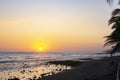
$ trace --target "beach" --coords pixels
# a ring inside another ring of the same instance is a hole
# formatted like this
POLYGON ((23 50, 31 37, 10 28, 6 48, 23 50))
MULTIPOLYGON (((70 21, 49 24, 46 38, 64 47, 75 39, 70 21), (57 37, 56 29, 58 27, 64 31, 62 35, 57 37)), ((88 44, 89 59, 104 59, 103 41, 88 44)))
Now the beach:
MULTIPOLYGON (((118 57, 104 58, 105 59, 95 60, 89 61, 81 63, 80 65, 70 70, 61 72, 54 75, 49 76, 41 78, 42 79, 37 79, 40 80, 116 80, 117 70, 118 62, 120 62, 120 56, 118 57)), ((58 64, 60 64, 59 62, 58 64)))
POLYGON ((24 53, 24 56, 23 53, 10 53, 8 57, 4 52, 4 56, 5 55, 4 57, 1 52, 1 55, 2 56, 5 58, 3 58, 1 57, 0 65, 0 80, 114 80, 116 79, 118 63, 120 60, 120 56, 110 57, 107 55, 101 54, 100 56, 99 54, 95 55, 92 56, 91 54, 88 56, 80 54, 77 53, 76 55, 63 53, 61 55, 61 53, 55 56, 54 55, 55 53, 39 54, 39 55, 34 53, 24 53), (19 60, 18 56, 24 59, 20 60, 19 60), (15 56, 12 55, 14 54, 15 56), (79 56, 81 55, 82 57, 79 56), (50 58, 53 57, 52 59, 50 58), (49 54, 49 56, 47 55, 49 54), (63 58, 64 56, 64 60, 63 58))

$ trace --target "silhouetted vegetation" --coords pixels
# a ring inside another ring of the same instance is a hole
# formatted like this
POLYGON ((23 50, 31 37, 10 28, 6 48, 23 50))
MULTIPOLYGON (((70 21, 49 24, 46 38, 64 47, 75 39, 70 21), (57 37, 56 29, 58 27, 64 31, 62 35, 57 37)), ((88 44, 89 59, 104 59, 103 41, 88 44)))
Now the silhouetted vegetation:
MULTIPOLYGON (((105 42, 105 45, 104 46, 108 45, 112 45, 111 49, 106 51, 108 53, 109 53, 112 57, 114 53, 119 52, 120 52, 120 9, 119 8, 115 9, 112 13, 110 20, 108 22, 109 26, 111 26, 111 29, 114 31, 109 35, 104 38, 107 38, 105 42)), ((107 0, 107 2, 111 5, 112 4, 114 0, 107 0)), ((118 4, 120 4, 120 0, 119 0, 118 4)))

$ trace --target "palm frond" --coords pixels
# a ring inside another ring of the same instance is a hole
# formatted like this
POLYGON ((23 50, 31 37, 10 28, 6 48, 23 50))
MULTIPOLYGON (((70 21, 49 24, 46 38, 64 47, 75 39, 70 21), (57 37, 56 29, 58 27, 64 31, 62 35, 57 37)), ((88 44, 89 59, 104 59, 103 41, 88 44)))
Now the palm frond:
POLYGON ((120 9, 116 8, 118 9, 115 9, 112 13, 112 15, 113 17, 117 15, 120 15, 120 9))
POLYGON ((104 45, 105 46, 103 47, 108 46, 118 43, 116 41, 109 41, 105 43, 104 45))
POLYGON ((109 5, 111 6, 113 2, 113 0, 106 0, 109 5))
POLYGON ((105 38, 107 38, 105 41, 104 47, 107 46, 119 43, 120 41, 120 36, 118 32, 117 33, 115 29, 109 36, 105 36, 105 38))
POLYGON ((108 22, 109 26, 110 25, 114 23, 118 23, 117 24, 119 23, 120 25, 120 16, 113 16, 108 22))
MULTIPOLYGON (((113 4, 114 0, 106 0, 109 5, 111 6, 113 4)), ((118 1, 118 5, 120 5, 120 0, 118 1)))
POLYGON ((111 28, 112 29, 114 29, 120 26, 119 24, 113 24, 111 28))
POLYGON ((108 22, 109 26, 110 25, 115 22, 116 22, 117 18, 116 20, 116 17, 112 17, 108 22))
POLYGON ((118 5, 120 5, 120 0, 119 0, 118 5))

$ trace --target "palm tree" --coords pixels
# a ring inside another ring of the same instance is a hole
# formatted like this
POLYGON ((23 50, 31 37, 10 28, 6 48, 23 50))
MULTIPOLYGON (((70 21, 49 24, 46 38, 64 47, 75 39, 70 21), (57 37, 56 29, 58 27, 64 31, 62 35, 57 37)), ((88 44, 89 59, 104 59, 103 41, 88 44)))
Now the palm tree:
MULTIPOLYGON (((105 37, 106 38, 107 38, 105 42, 105 45, 103 46, 110 45, 115 45, 111 48, 112 49, 107 51, 111 54, 111 57, 113 53, 120 52, 120 9, 118 8, 116 9, 112 12, 112 13, 111 17, 108 23, 110 23, 108 24, 112 26, 110 27, 114 30, 113 31, 110 35, 105 37)), ((107 0, 107 2, 111 5, 112 4, 114 0, 107 0)), ((120 4, 120 0, 119 1, 118 3, 120 4)))
POLYGON ((105 45, 112 44, 120 43, 120 9, 115 9, 112 14, 112 16, 110 20, 109 21, 109 25, 112 25, 113 32, 108 36, 105 37, 107 38, 106 41, 105 45))

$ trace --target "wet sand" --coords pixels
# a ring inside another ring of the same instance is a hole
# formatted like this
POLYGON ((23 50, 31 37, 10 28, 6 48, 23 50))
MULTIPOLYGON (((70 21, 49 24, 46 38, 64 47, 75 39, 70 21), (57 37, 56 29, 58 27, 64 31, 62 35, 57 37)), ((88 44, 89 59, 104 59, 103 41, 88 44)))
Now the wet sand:
MULTIPOLYGON (((118 62, 120 62, 120 57, 112 57, 110 58, 106 58, 98 60, 87 61, 83 63, 82 63, 76 67, 73 68, 73 69, 66 71, 61 72, 56 74, 45 77, 43 77, 37 80, 114 80, 116 79, 117 69, 118 62)), ((67 61, 63 62, 57 61, 59 62, 54 61, 56 62, 51 62, 57 64, 58 62, 58 64, 62 63, 63 64, 64 62, 64 66, 66 63, 68 66, 68 62, 67 61)))

